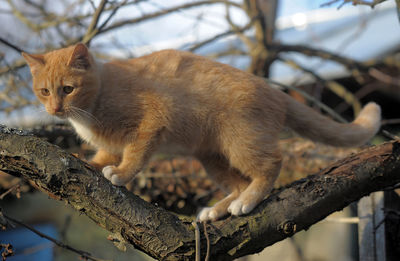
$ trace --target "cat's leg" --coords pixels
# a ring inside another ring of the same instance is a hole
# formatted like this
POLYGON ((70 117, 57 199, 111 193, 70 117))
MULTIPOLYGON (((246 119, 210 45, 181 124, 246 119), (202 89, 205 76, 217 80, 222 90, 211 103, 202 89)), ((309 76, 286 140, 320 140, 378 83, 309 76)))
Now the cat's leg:
POLYGON ((208 175, 225 191, 229 193, 226 197, 216 203, 214 206, 210 207, 203 208, 198 215, 197 218, 200 221, 211 221, 219 219, 228 214, 228 208, 232 201, 234 201, 240 194, 249 184, 249 180, 242 176, 239 171, 230 167, 226 159, 222 156, 209 156, 205 157, 201 157, 201 161, 208 175))
MULTIPOLYGON (((275 124, 266 124, 256 119, 249 120, 242 116, 239 118, 234 118, 230 121, 225 123, 221 129, 220 142, 222 151, 232 167, 240 171, 241 174, 250 180, 249 186, 241 192, 238 198, 231 202, 228 211, 233 215, 238 215, 247 214, 257 206, 270 192, 279 173, 281 165, 281 156, 278 143, 280 125, 275 124)), ((251 116, 251 114, 245 116, 251 116)))
POLYGON ((99 149, 89 162, 92 166, 99 170, 102 170, 105 166, 110 165, 118 165, 121 160, 121 156, 119 155, 113 154, 103 149, 99 149))
POLYGON ((136 138, 124 147, 120 164, 117 166, 111 165, 104 167, 102 171, 104 176, 113 184, 119 186, 123 186, 130 182, 134 177, 143 167, 150 157, 153 151, 154 151, 154 147, 157 141, 157 135, 152 135, 152 133, 146 132, 136 134, 135 136, 136 138))
POLYGON ((273 188, 274 183, 279 174, 281 166, 281 157, 279 151, 274 151, 263 154, 268 156, 264 160, 260 160, 259 155, 248 158, 248 162, 242 166, 237 165, 245 175, 251 179, 251 182, 247 188, 242 192, 240 194, 238 198, 231 202, 227 211, 233 215, 240 215, 247 214, 251 211, 270 193, 273 188))
POLYGON ((228 208, 232 201, 233 201, 238 197, 240 193, 238 191, 234 191, 211 207, 206 207, 201 210, 197 216, 197 220, 201 222, 214 221, 219 219, 223 217, 229 213, 228 208))

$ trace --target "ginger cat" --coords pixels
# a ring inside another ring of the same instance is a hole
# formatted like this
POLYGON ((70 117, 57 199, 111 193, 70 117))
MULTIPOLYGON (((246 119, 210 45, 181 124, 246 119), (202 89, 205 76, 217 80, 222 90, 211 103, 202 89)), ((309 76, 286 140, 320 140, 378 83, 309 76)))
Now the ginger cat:
POLYGON ((155 151, 164 150, 192 155, 201 161, 209 175, 229 194, 212 207, 203 209, 198 216, 199 221, 217 220, 227 214, 240 215, 249 213, 272 189, 281 167, 281 157, 278 145, 278 135, 285 125, 311 140, 337 146, 357 146, 366 143, 380 129, 380 107, 374 103, 367 104, 351 124, 337 123, 293 99, 284 93, 268 86, 263 79, 226 65, 187 52, 167 50, 130 60, 103 63, 96 61, 83 43, 77 45, 43 54, 33 55, 22 53, 30 67, 33 78, 33 91, 45 106, 48 113, 68 120, 82 139, 95 146, 98 150, 90 163, 97 168, 115 185, 122 186, 129 182, 143 167, 155 151))

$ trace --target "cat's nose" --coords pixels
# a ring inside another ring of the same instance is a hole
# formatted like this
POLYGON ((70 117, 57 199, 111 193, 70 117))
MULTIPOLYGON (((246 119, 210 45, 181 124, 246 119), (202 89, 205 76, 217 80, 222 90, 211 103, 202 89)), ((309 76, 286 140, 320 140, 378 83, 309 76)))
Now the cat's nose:
POLYGON ((51 109, 53 109, 53 113, 56 114, 60 114, 58 113, 62 112, 62 106, 58 105, 59 106, 55 106, 51 109))
POLYGON ((54 112, 56 113, 61 111, 61 106, 57 106, 53 107, 54 112))

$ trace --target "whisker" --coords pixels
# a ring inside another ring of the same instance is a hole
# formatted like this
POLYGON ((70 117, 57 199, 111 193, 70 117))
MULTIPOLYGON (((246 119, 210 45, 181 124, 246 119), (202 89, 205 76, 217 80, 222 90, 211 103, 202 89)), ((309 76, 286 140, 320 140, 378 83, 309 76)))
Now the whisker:
POLYGON ((76 108, 86 116, 95 121, 95 122, 99 127, 103 127, 102 123, 92 114, 79 108, 76 108))
POLYGON ((83 120, 89 120, 94 123, 99 127, 103 127, 103 124, 92 114, 86 111, 75 106, 69 106, 68 108, 68 112, 70 112, 74 118, 75 118, 83 120))
POLYGON ((56 118, 58 117, 49 114, 45 108, 41 107, 36 110, 36 116, 35 121, 37 125, 45 125, 51 123, 55 123, 61 119, 56 118))

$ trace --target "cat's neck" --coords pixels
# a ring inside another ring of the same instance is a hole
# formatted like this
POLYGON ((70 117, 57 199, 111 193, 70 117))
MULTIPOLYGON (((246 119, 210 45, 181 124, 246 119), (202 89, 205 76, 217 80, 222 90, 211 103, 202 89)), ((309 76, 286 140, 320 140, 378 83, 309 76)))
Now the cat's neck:
POLYGON ((97 124, 98 120, 94 116, 95 111, 98 106, 99 101, 102 96, 103 86, 102 81, 104 68, 104 64, 99 61, 95 61, 95 69, 98 76, 99 82, 96 90, 84 106, 74 107, 75 113, 71 114, 67 119, 71 122, 78 122, 85 125, 89 126, 97 124))
POLYGON ((83 119, 74 118, 70 117, 72 118, 68 118, 69 121, 75 130, 78 135, 84 140, 89 143, 93 140, 94 134, 92 130, 91 131, 91 126, 90 121, 82 120, 83 119))
POLYGON ((104 68, 104 63, 100 61, 95 60, 96 68, 97 73, 99 77, 99 82, 97 91, 93 97, 90 97, 91 102, 89 102, 88 106, 85 111, 86 111, 91 114, 93 114, 94 111, 97 106, 99 98, 102 96, 103 88, 103 77, 105 69, 104 68))

